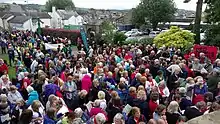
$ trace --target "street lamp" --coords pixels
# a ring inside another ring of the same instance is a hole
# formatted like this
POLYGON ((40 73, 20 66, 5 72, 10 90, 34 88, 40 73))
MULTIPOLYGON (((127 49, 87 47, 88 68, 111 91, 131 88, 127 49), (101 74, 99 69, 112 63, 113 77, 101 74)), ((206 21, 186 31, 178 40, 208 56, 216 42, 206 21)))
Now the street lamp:
MULTIPOLYGON (((32 18, 30 12, 29 10, 28 12, 28 16, 31 17, 31 20, 29 20, 30 27, 31 35, 32 33, 32 23, 31 25, 32 18)), ((28 6, 28 0, 27 0, 25 1, 24 1, 28 6)))

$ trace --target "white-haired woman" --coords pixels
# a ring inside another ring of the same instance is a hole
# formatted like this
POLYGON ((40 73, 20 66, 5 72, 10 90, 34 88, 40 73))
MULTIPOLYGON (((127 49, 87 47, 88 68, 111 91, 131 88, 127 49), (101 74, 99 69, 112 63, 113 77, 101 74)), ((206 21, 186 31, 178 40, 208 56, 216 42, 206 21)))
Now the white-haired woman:
POLYGON ((90 122, 93 124, 104 124, 107 120, 105 115, 101 113, 98 113, 97 115, 90 119, 90 122))
POLYGON ((75 119, 73 120, 72 124, 83 124, 84 123, 82 119, 83 111, 81 108, 76 108, 74 111, 75 115, 75 119))
POLYGON ((123 115, 121 113, 117 113, 114 118, 114 120, 113 118, 114 124, 125 124, 125 120, 123 115))
POLYGON ((168 124, 176 124, 181 116, 181 114, 179 112, 179 106, 178 102, 174 101, 172 101, 169 105, 167 109, 166 116, 166 117, 168 124))
POLYGON ((37 92, 38 91, 35 91, 33 87, 29 86, 27 88, 28 95, 28 99, 26 103, 28 106, 32 104, 34 100, 39 100, 39 96, 37 92))

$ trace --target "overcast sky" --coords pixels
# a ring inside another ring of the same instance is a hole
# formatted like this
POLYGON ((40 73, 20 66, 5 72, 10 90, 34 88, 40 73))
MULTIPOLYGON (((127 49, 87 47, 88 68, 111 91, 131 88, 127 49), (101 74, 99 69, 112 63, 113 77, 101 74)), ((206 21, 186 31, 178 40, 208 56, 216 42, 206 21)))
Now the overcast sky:
MULTIPOLYGON (((128 9, 136 7, 140 1, 141 0, 73 0, 76 7, 92 8, 99 9, 128 9)), ((174 0, 176 4, 177 8, 182 9, 192 10, 196 10, 196 1, 198 0, 191 0, 191 2, 189 3, 183 3, 184 0, 174 0)), ((0 0, 0 2, 7 2, 11 3, 13 2, 21 4, 26 3, 23 1, 28 1, 28 3, 43 4, 47 3, 46 2, 46 0, 0 0)))

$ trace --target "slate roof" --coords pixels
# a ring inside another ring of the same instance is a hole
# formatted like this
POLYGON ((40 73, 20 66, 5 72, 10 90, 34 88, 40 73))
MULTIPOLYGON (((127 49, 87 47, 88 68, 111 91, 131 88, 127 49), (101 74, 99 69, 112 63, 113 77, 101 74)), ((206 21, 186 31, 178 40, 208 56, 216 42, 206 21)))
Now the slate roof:
POLYGON ((23 16, 25 15, 19 12, 0 12, 0 18, 5 19, 9 18, 11 16, 23 16))
POLYGON ((41 19, 51 19, 52 17, 46 12, 25 12, 26 17, 27 16, 31 16, 33 18, 38 18, 39 17, 41 19))
POLYGON ((30 19, 30 17, 24 16, 16 16, 10 20, 9 19, 9 23, 11 23, 22 24, 30 19))
POLYGON ((75 11, 69 11, 61 10, 57 10, 58 15, 61 17, 63 18, 61 19, 67 20, 73 16, 77 17, 79 14, 75 11))

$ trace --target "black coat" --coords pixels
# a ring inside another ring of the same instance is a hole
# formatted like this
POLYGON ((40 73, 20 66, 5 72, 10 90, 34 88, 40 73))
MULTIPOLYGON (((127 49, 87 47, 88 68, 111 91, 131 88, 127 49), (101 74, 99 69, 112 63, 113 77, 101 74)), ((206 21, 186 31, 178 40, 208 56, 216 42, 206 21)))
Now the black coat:
POLYGON ((178 121, 181 115, 178 113, 172 113, 172 114, 168 112, 166 112, 166 117, 168 124, 176 124, 178 121))
POLYGON ((199 116, 203 115, 203 113, 198 110, 198 109, 194 107, 190 107, 186 109, 184 113, 184 114, 188 120, 190 120, 199 116))
POLYGON ((144 101, 145 100, 134 99, 133 103, 134 105, 135 106, 139 108, 140 108, 141 115, 142 114, 143 114, 146 120, 147 119, 148 121, 149 111, 148 104, 146 100, 144 101))
POLYGON ((108 121, 109 123, 113 123, 113 119, 116 114, 118 113, 122 113, 122 110, 120 108, 112 106, 109 106, 106 110, 106 111, 108 115, 108 121))

